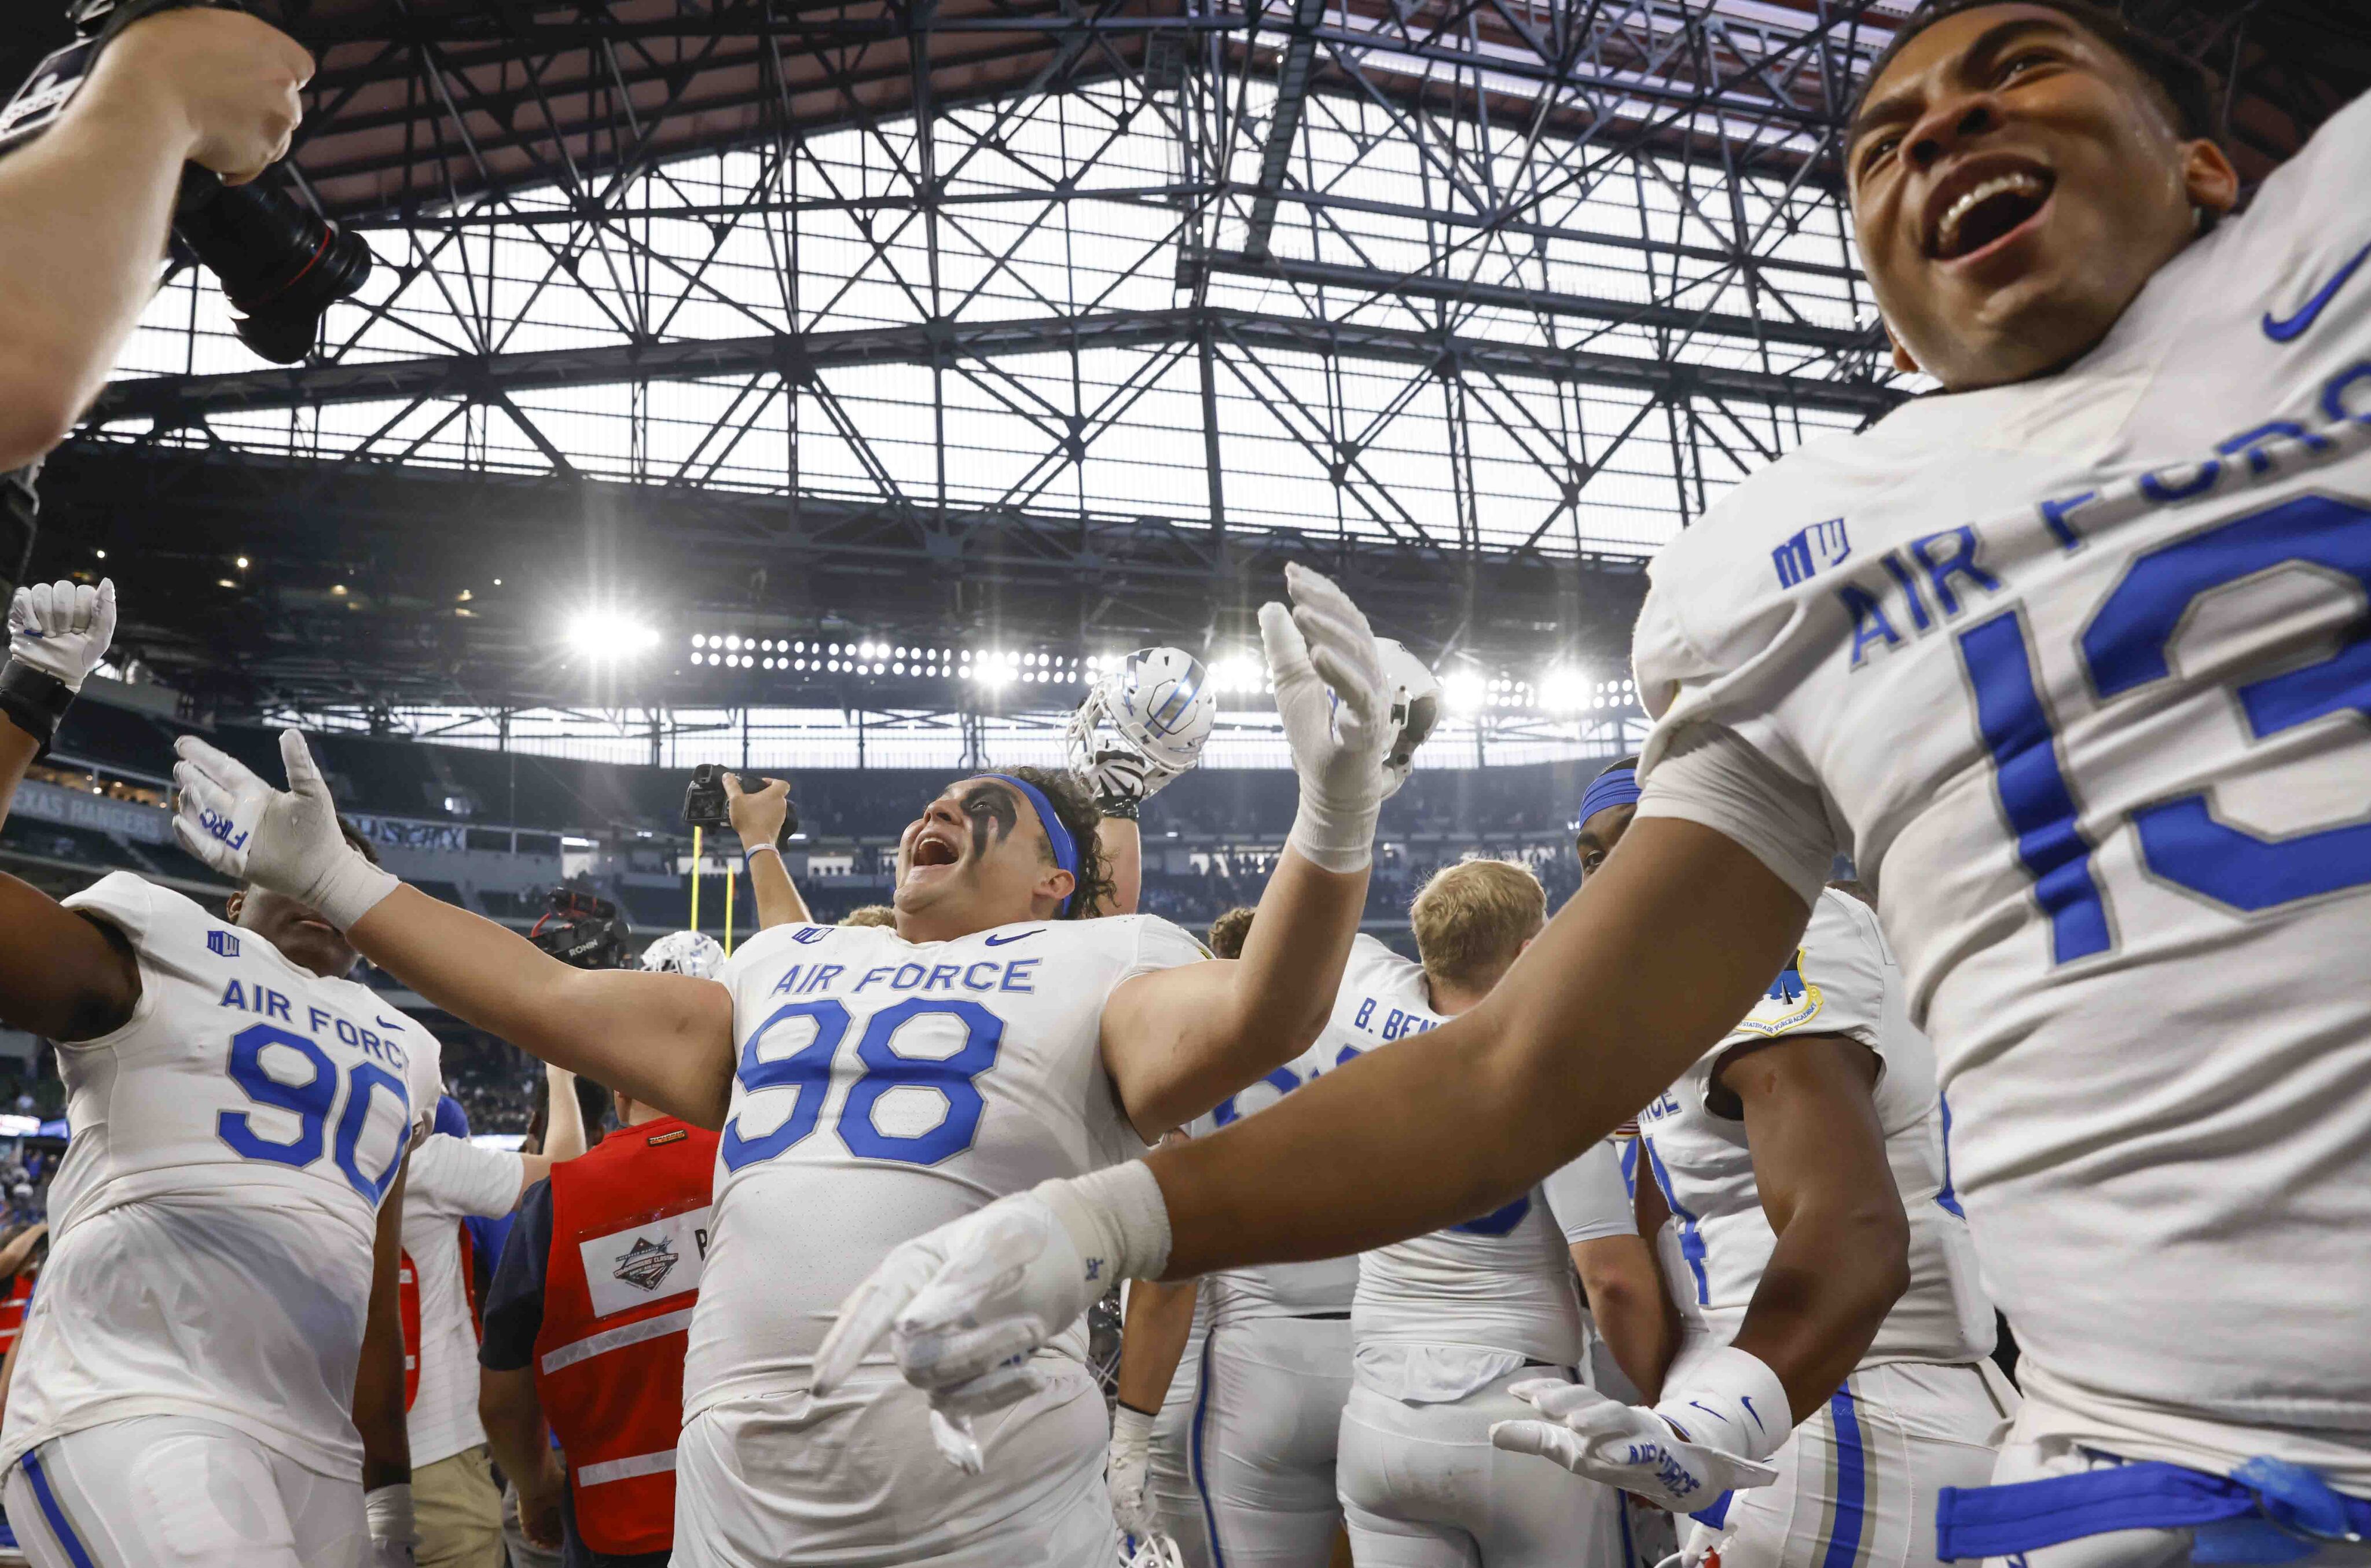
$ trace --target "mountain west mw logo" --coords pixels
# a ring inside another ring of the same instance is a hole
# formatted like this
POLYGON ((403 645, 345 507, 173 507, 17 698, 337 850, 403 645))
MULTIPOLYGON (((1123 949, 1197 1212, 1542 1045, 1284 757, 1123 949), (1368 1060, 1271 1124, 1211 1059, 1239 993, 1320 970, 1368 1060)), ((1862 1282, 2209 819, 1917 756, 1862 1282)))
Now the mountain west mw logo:
POLYGON ((1780 588, 1791 588, 1843 562, 1851 553, 1844 517, 1839 517, 1802 529, 1771 552, 1780 588))
POLYGON ((240 952, 240 940, 234 934, 226 930, 215 929, 208 932, 207 944, 210 951, 222 958, 237 958, 240 952))
POLYGON ((654 1291, 675 1268, 679 1260, 670 1239, 638 1237, 630 1248, 617 1259, 614 1277, 646 1292, 654 1291))

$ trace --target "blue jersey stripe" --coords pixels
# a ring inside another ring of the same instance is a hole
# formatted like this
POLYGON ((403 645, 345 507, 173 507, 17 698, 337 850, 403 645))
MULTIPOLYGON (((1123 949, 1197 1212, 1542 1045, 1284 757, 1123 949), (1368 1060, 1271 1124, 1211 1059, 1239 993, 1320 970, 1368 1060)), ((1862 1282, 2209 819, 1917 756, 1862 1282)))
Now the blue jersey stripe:
POLYGON ((1821 1568, 1853 1568, 1859 1555, 1866 1527, 1866 1497, 1867 1470, 1863 1435, 1853 1395, 1848 1387, 1840 1389, 1829 1402, 1836 1448, 1835 1494, 1831 1533, 1821 1568))
POLYGON ((1699 1304, 1708 1304, 1708 1280, 1705 1264, 1707 1251, 1698 1218, 1678 1202, 1667 1169, 1656 1150, 1651 1137, 1642 1134, 1640 1140, 1653 1177, 1673 1216, 1680 1221, 1681 1251, 1694 1276, 1699 1304))
POLYGON ((1947 1097, 1937 1096, 1942 1125, 1942 1182, 1935 1202, 1955 1216, 1964 1219, 1964 1212, 1955 1192, 1951 1177, 1951 1160, 1949 1140, 1952 1118, 1947 1097))
POLYGON ((32 1490, 38 1505, 53 1535, 64 1548, 73 1568, 96 1568, 95 1562, 74 1530, 56 1497, 36 1451, 28 1449, 19 1462, 32 1490))

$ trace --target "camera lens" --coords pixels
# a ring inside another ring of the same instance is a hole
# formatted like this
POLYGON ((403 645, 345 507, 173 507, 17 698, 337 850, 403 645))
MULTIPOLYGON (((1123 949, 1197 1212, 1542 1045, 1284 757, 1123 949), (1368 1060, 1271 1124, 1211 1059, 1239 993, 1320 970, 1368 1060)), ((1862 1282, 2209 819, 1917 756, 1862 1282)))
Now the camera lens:
POLYGON ((226 188, 211 173, 192 166, 184 175, 175 222, 176 233, 219 278, 233 306, 243 314, 235 329, 252 350, 275 363, 300 362, 318 340, 321 317, 330 304, 358 293, 370 273, 372 254, 361 236, 330 223, 301 205, 267 176, 246 185, 226 188))

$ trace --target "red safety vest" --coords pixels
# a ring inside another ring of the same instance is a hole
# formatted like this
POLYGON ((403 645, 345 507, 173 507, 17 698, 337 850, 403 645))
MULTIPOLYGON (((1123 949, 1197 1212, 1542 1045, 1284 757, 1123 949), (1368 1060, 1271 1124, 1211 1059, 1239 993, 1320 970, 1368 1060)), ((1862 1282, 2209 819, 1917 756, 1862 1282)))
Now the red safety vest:
MULTIPOLYGON (((422 1306, 417 1267, 407 1250, 399 1254, 399 1325, 405 1351, 405 1407, 407 1413, 415 1406, 419 1382, 421 1348, 422 1340, 422 1306)), ((473 1277, 473 1239, 466 1223, 455 1221, 458 1235, 459 1264, 474 1334, 481 1338, 482 1331, 473 1277)))
POLYGON ((669 1117, 612 1132, 593 1152, 551 1168, 552 1225, 541 1328, 535 1345, 535 1378, 545 1414, 567 1458, 579 1535, 595 1551, 620 1555, 672 1549, 676 1448, 682 1420, 682 1388, 688 1329, 710 1239, 713 1170, 719 1136, 669 1117))
POLYGON ((14 1277, 4 1297, 0 1295, 0 1355, 4 1355, 14 1343, 21 1332, 24 1317, 33 1291, 36 1269, 29 1263, 14 1277))

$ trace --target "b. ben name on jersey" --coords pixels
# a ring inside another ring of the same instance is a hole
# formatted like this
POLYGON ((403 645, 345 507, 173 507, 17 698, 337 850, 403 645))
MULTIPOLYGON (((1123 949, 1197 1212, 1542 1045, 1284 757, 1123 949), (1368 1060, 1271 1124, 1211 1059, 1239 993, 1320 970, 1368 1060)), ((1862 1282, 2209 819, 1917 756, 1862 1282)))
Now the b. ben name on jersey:
MULTIPOLYGON (((305 1032, 318 1039, 327 1029, 339 1042, 401 1070, 408 1068, 408 1054, 400 1044, 316 1005, 306 1006, 305 1032)), ((295 1027, 292 1000, 284 994, 259 982, 244 984, 236 978, 229 981, 217 1006, 258 1017, 277 1020, 295 1027)))

